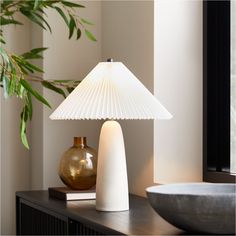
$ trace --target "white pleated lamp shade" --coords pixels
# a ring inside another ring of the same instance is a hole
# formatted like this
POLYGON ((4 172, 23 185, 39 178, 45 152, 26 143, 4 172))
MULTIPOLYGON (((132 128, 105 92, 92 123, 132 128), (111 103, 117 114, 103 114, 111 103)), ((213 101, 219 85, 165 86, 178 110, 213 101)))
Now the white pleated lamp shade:
POLYGON ((167 110, 134 75, 122 62, 101 62, 90 72, 74 90, 59 106, 51 115, 50 118, 54 120, 105 119, 170 119, 172 116, 167 110))

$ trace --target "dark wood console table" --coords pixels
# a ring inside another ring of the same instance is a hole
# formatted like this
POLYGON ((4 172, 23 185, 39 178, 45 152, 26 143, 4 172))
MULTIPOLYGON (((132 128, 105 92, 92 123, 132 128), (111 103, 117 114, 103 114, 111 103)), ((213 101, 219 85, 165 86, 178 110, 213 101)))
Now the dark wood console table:
POLYGON ((146 199, 135 195, 130 195, 130 210, 122 212, 100 212, 95 210, 95 200, 83 201, 69 201, 67 202, 48 197, 48 191, 26 191, 24 192, 17 192, 16 197, 17 233, 19 235, 116 235, 167 235, 184 234, 184 232, 174 227, 161 218, 151 207, 146 199))

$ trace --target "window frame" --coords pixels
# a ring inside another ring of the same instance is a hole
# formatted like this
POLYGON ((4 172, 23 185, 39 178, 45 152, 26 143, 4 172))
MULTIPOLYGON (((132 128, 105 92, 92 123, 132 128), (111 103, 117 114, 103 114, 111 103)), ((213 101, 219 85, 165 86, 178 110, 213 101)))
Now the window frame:
POLYGON ((203 1, 203 181, 212 182, 235 182, 236 176, 224 170, 230 167, 230 0, 225 0, 223 1, 203 1))

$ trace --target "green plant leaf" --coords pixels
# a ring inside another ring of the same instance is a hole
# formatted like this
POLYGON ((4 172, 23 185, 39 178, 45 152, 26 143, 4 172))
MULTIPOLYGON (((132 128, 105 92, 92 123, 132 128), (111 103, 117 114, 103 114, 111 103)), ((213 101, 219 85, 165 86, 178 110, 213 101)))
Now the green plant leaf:
POLYGON ((23 109, 23 110, 20 117, 21 118, 20 121, 20 132, 21 140, 24 146, 28 149, 29 149, 29 146, 26 134, 26 128, 27 116, 26 118, 27 114, 27 112, 26 105, 23 109))
POLYGON ((3 64, 3 68, 1 70, 0 81, 2 84, 3 78, 3 77, 5 74, 4 61, 3 64))
POLYGON ((59 7, 56 6, 54 7, 64 20, 67 26, 69 26, 69 22, 65 14, 64 13, 59 7))
POLYGON ((42 56, 37 54, 33 54, 29 52, 21 55, 23 58, 28 60, 29 59, 42 59, 43 57, 42 56))
POLYGON ((18 62, 18 66, 19 66, 21 70, 24 75, 28 75, 29 74, 27 70, 20 64, 18 62))
POLYGON ((3 9, 7 6, 13 2, 13 0, 3 0, 1 4, 1 6, 3 9))
POLYGON ((89 31, 85 29, 85 34, 86 32, 87 37, 93 41, 97 41, 94 35, 89 31))
POLYGON ((24 107, 24 114, 23 118, 25 122, 27 122, 29 117, 28 110, 28 108, 27 103, 24 107))
POLYGON ((4 93, 4 97, 7 98, 9 97, 9 78, 4 75, 3 76, 2 80, 3 78, 3 85, 4 93))
POLYGON ((34 66, 36 65, 30 63, 26 61, 25 64, 27 67, 33 70, 33 74, 36 70, 38 72, 43 72, 41 73, 45 72, 40 68, 38 66, 34 66))
POLYGON ((69 30, 69 40, 73 35, 75 27, 76 29, 76 24, 74 18, 70 15, 69 30))
POLYGON ((82 22, 89 25, 95 25, 93 23, 83 18, 81 18, 81 22, 82 22))
POLYGON ((20 56, 23 57, 25 59, 41 59, 43 58, 42 55, 39 54, 46 50, 49 48, 35 48, 31 50, 30 51, 23 54, 20 56))
POLYGON ((37 71, 38 72, 42 72, 43 74, 43 70, 37 66, 31 63, 30 63, 22 57, 21 56, 13 55, 12 58, 16 61, 18 65, 22 70, 25 74, 29 74, 25 71, 24 72, 24 68, 28 70, 29 72, 33 73, 37 71))
POLYGON ((35 10, 39 7, 40 3, 40 0, 34 0, 34 10, 35 10))
POLYGON ((16 24, 20 25, 24 25, 22 23, 13 19, 9 19, 2 17, 0 17, 0 25, 4 25, 13 24, 18 25, 16 24))
POLYGON ((1 52, 1 47, 0 49, 0 53, 2 60, 2 66, 0 78, 0 82, 4 81, 3 80, 3 76, 5 75, 5 70, 7 69, 7 65, 8 65, 5 61, 4 56, 1 52))
POLYGON ((25 63, 25 61, 17 60, 16 60, 19 67, 20 67, 22 72, 26 75, 28 75, 28 71, 32 73, 34 73, 34 70, 25 63))
MULTIPOLYGON (((0 57, 1 63, 0 76, 0 86, 3 88, 4 96, 9 97, 15 95, 17 98, 22 100, 24 105, 21 116, 20 129, 20 134, 23 145, 27 148, 29 148, 27 137, 26 123, 32 118, 33 110, 32 99, 33 95, 37 100, 50 107, 48 102, 38 91, 33 88, 26 77, 28 74, 44 71, 29 60, 43 58, 42 52, 47 48, 37 48, 20 55, 4 50, 5 43, 7 42, 4 37, 5 33, 5 27, 0 27, 0 57)), ((76 15, 75 8, 84 8, 85 6, 78 4, 80 0, 0 0, 0 26, 15 24, 22 25, 23 21, 19 20, 14 16, 19 13, 20 13, 26 17, 31 22, 36 24, 42 28, 51 32, 51 25, 45 16, 47 16, 44 10, 50 8, 52 8, 65 22, 68 28, 69 33, 68 34, 70 39, 75 36, 78 40, 84 32, 85 25, 93 25, 93 23, 76 15)), ((67 91, 71 92, 80 81, 66 80, 60 80, 58 81, 50 81, 42 82, 43 86, 66 97, 67 91)), ((93 41, 97 41, 91 32, 87 31, 85 32, 87 37, 93 41)))
POLYGON ((23 99, 23 95, 25 94, 25 89, 19 82, 16 87, 16 93, 17 97, 21 97, 19 98, 23 99))
POLYGON ((68 87, 66 88, 68 92, 69 93, 70 93, 76 88, 72 87, 68 87))
POLYGON ((14 68, 11 73, 11 76, 9 84, 9 89, 8 93, 9 91, 9 96, 10 96, 14 95, 17 83, 16 71, 14 68))
POLYGON ((47 47, 44 47, 40 48, 35 48, 31 50, 31 52, 37 54, 42 52, 48 49, 47 47))
POLYGON ((6 16, 11 16, 16 12, 12 11, 7 11, 3 14, 6 16))
POLYGON ((51 28, 47 21, 43 18, 43 16, 35 12, 34 15, 38 17, 40 20, 46 24, 50 32, 51 34, 52 32, 51 28))
POLYGON ((57 87, 50 83, 51 82, 46 81, 42 81, 41 83, 44 87, 53 91, 60 94, 65 98, 66 98, 65 92, 60 88, 57 87))
MULTIPOLYGON (((23 144, 25 147, 25 148, 29 149, 29 146, 26 134, 27 133, 22 131, 21 134, 21 140, 23 144)), ((26 124, 23 120, 21 123, 21 127, 23 127, 21 129, 23 130, 25 128, 26 124)))
POLYGON ((35 90, 32 87, 26 80, 22 79, 20 79, 20 84, 29 92, 38 100, 49 107, 50 109, 51 107, 47 100, 43 97, 35 90))
POLYGON ((64 83, 69 83, 74 81, 72 80, 52 80, 55 82, 64 83))
POLYGON ((27 99, 26 98, 28 110, 30 121, 32 118, 33 112, 33 108, 31 94, 28 92, 26 93, 27 99))
POLYGON ((6 44, 6 43, 3 37, 0 35, 0 42, 4 44, 6 44))
POLYGON ((59 3, 62 1, 60 0, 44 0, 42 3, 44 7, 48 7, 46 6, 51 7, 52 7, 53 4, 59 3))
POLYGON ((66 6, 70 7, 74 8, 72 7, 85 8, 85 6, 83 6, 83 5, 72 2, 65 1, 61 1, 63 5, 64 4, 66 6))
POLYGON ((26 61, 25 60, 24 67, 30 71, 30 72, 34 73, 35 71, 40 72, 44 73, 42 72, 44 71, 40 68, 26 61))
POLYGON ((30 10, 25 10, 27 9, 20 8, 20 12, 33 22, 37 24, 41 27, 46 30, 46 29, 43 24, 30 10))
POLYGON ((5 62, 5 63, 9 64, 9 58, 7 54, 3 48, 1 46, 0 48, 0 53, 2 57, 5 62))
POLYGON ((77 41, 81 36, 81 31, 79 27, 77 30, 77 39, 76 37, 77 41))

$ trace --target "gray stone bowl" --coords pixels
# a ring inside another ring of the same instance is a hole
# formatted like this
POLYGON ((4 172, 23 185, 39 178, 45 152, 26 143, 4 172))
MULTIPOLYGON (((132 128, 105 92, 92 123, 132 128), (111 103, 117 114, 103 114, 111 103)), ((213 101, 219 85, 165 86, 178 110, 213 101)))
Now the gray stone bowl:
POLYGON ((201 183, 184 183, 182 184, 171 184, 148 187, 146 190, 149 202, 156 212, 167 221, 175 226, 188 232, 195 232, 213 234, 235 234, 235 216, 236 188, 236 184, 223 184, 201 183))

